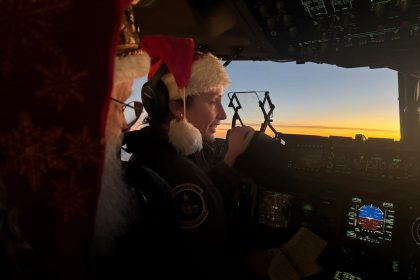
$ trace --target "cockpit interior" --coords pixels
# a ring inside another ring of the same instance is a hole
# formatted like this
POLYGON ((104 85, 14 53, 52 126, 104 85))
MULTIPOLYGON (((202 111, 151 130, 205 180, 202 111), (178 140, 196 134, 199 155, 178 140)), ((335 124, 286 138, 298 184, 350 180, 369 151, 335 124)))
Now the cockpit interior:
MULTIPOLYGON (((420 78, 420 0, 295 0, 171 1, 148 0, 134 7, 134 13, 142 35, 157 34, 194 37, 200 50, 210 51, 224 59, 226 68, 231 61, 241 60, 329 64, 347 68, 359 67, 388 68, 398 72, 398 96, 401 139, 397 141, 385 138, 367 138, 361 134, 351 137, 286 134, 276 130, 273 137, 277 144, 270 144, 263 139, 255 140, 253 154, 241 160, 241 168, 253 176, 265 190, 259 197, 257 216, 260 226, 255 237, 268 247, 285 242, 303 225, 329 243, 317 261, 324 270, 317 279, 420 279, 420 78)), ((231 125, 240 122, 240 106, 234 104, 236 96, 230 95, 230 106, 236 111, 231 125)), ((221 158, 226 150, 226 140, 218 139, 214 146, 221 158)), ((270 105, 262 122, 261 131, 270 130, 270 105)))
MULTIPOLYGON (((243 198, 242 203, 254 206, 248 214, 254 224, 243 237, 259 248, 279 248, 285 244, 301 248, 299 258, 288 262, 299 275, 292 279, 420 279, 420 0, 114 0, 110 1, 46 0, 0 1, 0 116, 0 279, 83 279, 93 234, 99 195, 108 183, 111 198, 121 198, 113 187, 122 181, 117 167, 106 163, 119 156, 122 126, 107 111, 121 112, 121 107, 142 108, 140 102, 126 104, 122 96, 130 92, 123 87, 121 96, 112 96, 115 77, 114 65, 125 4, 132 3, 133 20, 139 37, 156 34, 194 38, 196 51, 209 52, 221 58, 226 70, 236 62, 249 61, 302 64, 326 64, 342 68, 390 69, 396 72, 400 138, 394 139, 377 137, 293 134, 272 126, 275 93, 262 88, 242 88, 243 91, 261 90, 257 107, 264 115, 247 151, 237 161, 238 170, 251 177, 259 191, 243 198), (317 266, 306 265, 305 261, 312 249, 317 266), (315 236, 302 232, 302 228, 309 229, 315 236), (112 136, 106 135, 110 127, 114 128, 112 136), (20 273, 19 264, 28 269, 20 273), (118 152, 108 148, 115 144, 118 152)), ((104 221, 115 220, 115 224, 101 229, 107 246, 112 247, 114 238, 127 223, 121 218, 130 205, 121 199, 114 205, 104 204, 104 221)), ((239 92, 225 92, 232 118, 227 120, 232 126, 244 124, 239 92)), ((222 159, 227 149, 227 140, 219 137, 212 145, 217 156, 222 159)), ((128 257, 131 270, 141 270, 137 261, 128 257)), ((151 243, 142 239, 139 246, 151 243)))

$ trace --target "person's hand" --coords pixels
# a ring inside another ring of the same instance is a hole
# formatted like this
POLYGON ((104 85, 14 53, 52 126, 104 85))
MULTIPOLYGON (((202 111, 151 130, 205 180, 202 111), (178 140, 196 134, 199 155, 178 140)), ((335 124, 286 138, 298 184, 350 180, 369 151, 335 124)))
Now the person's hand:
POLYGON ((233 167, 237 157, 245 151, 249 145, 255 133, 254 129, 248 126, 241 127, 236 127, 231 129, 228 136, 228 150, 226 154, 224 159, 225 163, 231 167, 233 167))

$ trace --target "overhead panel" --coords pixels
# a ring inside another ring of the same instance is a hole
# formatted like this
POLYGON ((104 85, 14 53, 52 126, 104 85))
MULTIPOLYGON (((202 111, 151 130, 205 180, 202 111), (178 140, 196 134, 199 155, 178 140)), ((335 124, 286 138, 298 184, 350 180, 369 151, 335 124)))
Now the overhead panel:
POLYGON ((267 1, 261 0, 246 0, 247 5, 271 42, 281 54, 302 63, 308 61, 335 64, 346 67, 368 66, 375 67, 386 67, 406 69, 416 68, 420 63, 420 0, 302 0, 298 1, 290 0, 267 1))

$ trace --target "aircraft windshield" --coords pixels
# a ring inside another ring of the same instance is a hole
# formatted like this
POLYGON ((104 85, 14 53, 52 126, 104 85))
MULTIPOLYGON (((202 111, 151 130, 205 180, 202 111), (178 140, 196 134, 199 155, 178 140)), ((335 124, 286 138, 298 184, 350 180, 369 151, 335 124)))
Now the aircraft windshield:
MULTIPOLYGON (((270 96, 275 108, 273 118, 273 124, 277 131, 285 133, 302 134, 328 136, 349 136, 354 138, 355 134, 361 133, 368 137, 392 138, 396 140, 400 140, 400 131, 398 101, 398 85, 397 72, 389 69, 380 69, 358 68, 347 69, 329 65, 309 63, 304 64, 267 62, 244 62, 238 61, 232 63, 227 67, 232 83, 227 92, 257 90, 270 92, 270 96)), ((242 120, 247 124, 259 128, 264 119, 254 94, 238 94, 239 99, 244 109, 239 111, 242 120)), ((224 103, 228 117, 225 127, 229 127, 234 111, 227 107, 229 99, 225 98, 224 103)), ((223 136, 222 130, 219 136, 223 136)))
MULTIPOLYGON (((264 91, 269 91, 272 102, 275 106, 272 123, 276 130, 283 133, 328 136, 345 136, 354 138, 355 134, 362 134, 367 137, 392 138, 396 140, 400 140, 400 131, 398 101, 398 83, 397 72, 389 69, 353 68, 349 69, 323 64, 308 63, 304 64, 269 62, 234 61, 226 67, 231 79, 231 86, 226 89, 223 104, 228 117, 218 129, 217 137, 225 138, 226 130, 230 128, 234 110, 228 107, 229 101, 228 92, 262 91, 259 95, 261 101, 264 96, 264 91)), ((238 97, 243 108, 239 110, 239 114, 244 123, 259 129, 263 120, 263 115, 259 107, 257 96, 253 94, 239 94, 238 97)), ((136 81, 133 88, 133 95, 129 100, 140 100, 140 90, 145 78, 136 81)), ((270 135, 270 128, 265 131, 270 135)))

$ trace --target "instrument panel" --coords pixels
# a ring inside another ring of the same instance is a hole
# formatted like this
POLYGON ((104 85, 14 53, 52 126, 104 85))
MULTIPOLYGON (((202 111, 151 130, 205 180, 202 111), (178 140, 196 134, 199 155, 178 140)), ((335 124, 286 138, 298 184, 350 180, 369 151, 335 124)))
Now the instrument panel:
MULTIPOLYGON (((301 225, 308 228, 329 242, 326 252, 318 261, 328 274, 326 279, 347 275, 354 275, 362 279, 420 279, 420 151, 387 139, 375 139, 362 141, 341 137, 327 137, 296 135, 281 135, 287 145, 278 144, 277 148, 271 145, 265 145, 270 151, 266 152, 261 148, 252 154, 252 164, 244 172, 251 174, 261 189, 258 210, 263 212, 257 213, 258 222, 263 225, 263 230, 276 231, 278 234, 259 234, 262 243, 276 245, 288 239, 301 225), (280 161, 267 160, 270 155, 285 157, 280 161), (278 169, 270 166, 273 162, 279 165, 278 169)), ((219 147, 219 151, 226 150, 219 147)))
POLYGON ((392 180, 415 181, 420 179, 420 152, 403 146, 399 142, 377 140, 361 142, 351 139, 346 138, 308 137, 293 135, 290 136, 286 135, 285 137, 289 143, 289 161, 288 166, 296 172, 311 174, 336 175, 351 176, 359 178, 386 180, 392 180))
POLYGON ((420 200, 420 150, 406 147, 400 143, 385 139, 376 139, 360 141, 342 137, 318 137, 295 135, 285 135, 288 165, 291 174, 293 187, 291 192, 295 199, 298 208, 294 213, 296 227, 305 225, 328 241, 336 251, 326 259, 324 265, 331 265, 330 269, 350 272, 364 279, 420 279, 420 207, 417 206, 420 200))

